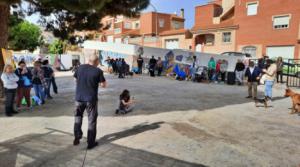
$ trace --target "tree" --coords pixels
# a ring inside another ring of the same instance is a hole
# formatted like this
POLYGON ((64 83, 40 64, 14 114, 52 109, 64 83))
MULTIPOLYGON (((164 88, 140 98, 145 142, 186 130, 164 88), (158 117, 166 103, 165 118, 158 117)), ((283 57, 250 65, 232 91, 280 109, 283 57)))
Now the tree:
MULTIPOLYGON (((7 48, 8 44, 8 22, 10 14, 10 7, 13 7, 14 14, 22 15, 24 13, 30 15, 38 12, 41 16, 40 23, 48 30, 53 32, 56 37, 60 37, 62 39, 69 39, 71 34, 76 30, 80 31, 85 30, 99 30, 102 26, 100 21, 104 16, 109 15, 115 16, 121 14, 127 16, 136 16, 144 9, 149 5, 149 0, 0 0, 0 48, 7 48), (24 9, 20 7, 20 4, 24 2, 29 2, 29 9, 24 9)), ((2 54, 0 51, 0 72, 4 66, 2 54)))
POLYGON ((57 40, 55 41, 51 44, 49 46, 49 53, 52 54, 62 54, 64 53, 65 43, 61 40, 57 40))
MULTIPOLYGON (((26 21, 22 21, 19 23, 17 19, 12 19, 12 21, 13 21, 17 20, 17 24, 16 25, 12 25, 12 27, 9 27, 8 48, 12 50, 28 50, 32 52, 33 51, 39 46, 41 45, 43 41, 42 40, 41 31, 39 27, 26 21)), ((16 23, 12 23, 10 24, 14 24, 16 23)))

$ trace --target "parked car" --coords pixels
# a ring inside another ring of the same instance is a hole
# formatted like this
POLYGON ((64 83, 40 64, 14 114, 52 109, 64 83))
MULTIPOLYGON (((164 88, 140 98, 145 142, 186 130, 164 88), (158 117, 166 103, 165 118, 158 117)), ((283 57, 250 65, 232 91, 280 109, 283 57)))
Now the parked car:
POLYGON ((225 52, 220 55, 229 56, 238 56, 250 58, 251 56, 251 55, 247 53, 237 52, 225 52))

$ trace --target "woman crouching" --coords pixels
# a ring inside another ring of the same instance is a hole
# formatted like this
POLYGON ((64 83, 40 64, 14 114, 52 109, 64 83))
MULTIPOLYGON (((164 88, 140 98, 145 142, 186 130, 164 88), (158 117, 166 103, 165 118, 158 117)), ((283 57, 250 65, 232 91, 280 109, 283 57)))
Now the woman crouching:
POLYGON ((130 96, 130 92, 127 90, 125 90, 121 93, 120 98, 120 102, 119 107, 116 111, 116 114, 126 114, 132 111, 134 107, 134 100, 131 100, 130 96))

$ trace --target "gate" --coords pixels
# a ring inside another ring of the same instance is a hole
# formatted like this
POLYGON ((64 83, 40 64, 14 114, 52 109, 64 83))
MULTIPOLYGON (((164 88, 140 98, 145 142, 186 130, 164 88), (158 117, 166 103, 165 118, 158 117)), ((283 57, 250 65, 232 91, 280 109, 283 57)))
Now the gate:
POLYGON ((286 62, 283 69, 283 73, 286 74, 287 78, 287 87, 300 87, 300 59, 288 59, 288 63, 286 65, 286 62))

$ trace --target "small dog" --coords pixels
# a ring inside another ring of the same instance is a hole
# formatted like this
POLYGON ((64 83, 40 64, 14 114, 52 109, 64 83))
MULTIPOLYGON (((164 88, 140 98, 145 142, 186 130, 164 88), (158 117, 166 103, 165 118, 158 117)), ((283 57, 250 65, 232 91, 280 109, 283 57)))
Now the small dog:
POLYGON ((255 103, 256 107, 259 107, 258 104, 264 104, 264 107, 267 108, 268 108, 268 104, 267 101, 269 101, 265 98, 263 99, 255 99, 255 103))
POLYGON ((300 100, 300 94, 296 93, 289 88, 287 88, 285 92, 285 97, 291 97, 293 105, 292 106, 292 110, 290 114, 292 114, 299 113, 300 111, 299 112, 300 100))

